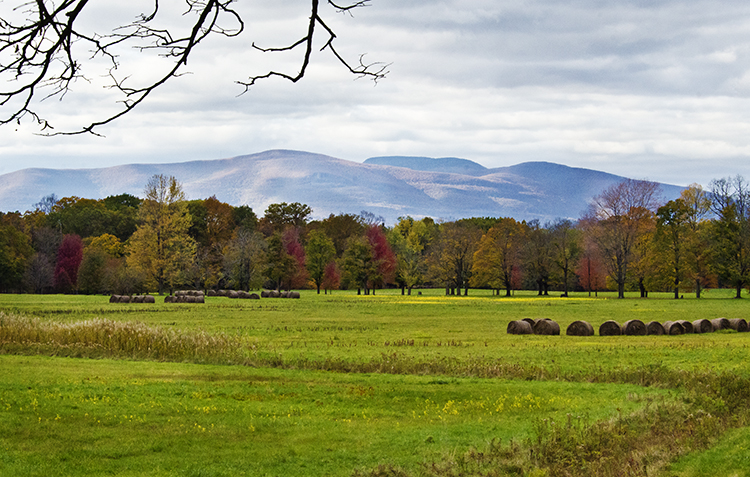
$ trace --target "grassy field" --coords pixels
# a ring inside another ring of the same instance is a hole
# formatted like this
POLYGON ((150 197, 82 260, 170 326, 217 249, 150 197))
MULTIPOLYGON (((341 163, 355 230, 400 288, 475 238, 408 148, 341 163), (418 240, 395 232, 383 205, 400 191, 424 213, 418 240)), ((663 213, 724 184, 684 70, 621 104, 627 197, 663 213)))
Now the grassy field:
MULTIPOLYGON (((502 452, 508 475, 564 475, 573 467, 590 476, 595 461, 606 476, 607 450, 565 450, 574 441, 577 449, 618 444, 603 442, 602 435, 623 434, 622 443, 633 436, 643 442, 657 434, 655 422, 675 424, 673 443, 658 441, 671 455, 642 454, 642 468, 657 468, 682 454, 716 444, 723 430, 747 425, 728 410, 747 391, 740 389, 750 377, 747 364, 750 335, 731 332, 669 337, 567 337, 563 332, 570 322, 584 318, 597 328, 603 321, 748 318, 748 301, 730 299, 732 291, 712 290, 702 299, 671 300, 666 295, 620 300, 602 293, 596 300, 582 293, 565 299, 522 293, 507 299, 472 290, 470 297, 446 297, 438 290, 424 290, 422 295, 403 296, 397 291, 378 291, 376 296, 359 296, 345 291, 326 296, 304 291, 301 300, 233 300, 209 297, 206 304, 108 304, 108 297, 0 295, 0 384, 0 475, 75 475, 82 462, 87 475, 449 475, 462 465, 464 475, 481 475, 483 463, 471 450, 493 448, 490 442, 517 443, 522 450, 502 452), (506 335, 508 321, 526 317, 555 319, 564 335, 551 337, 506 335), (557 456, 562 463, 548 464, 541 457, 529 458, 530 450, 557 456), (564 432, 542 427, 552 422, 567 423, 564 432), (479 466, 471 474, 467 458, 479 466), (95 360, 71 359, 65 356, 100 358, 95 360)), ((713 447, 705 454, 694 454, 674 464, 667 475, 701 475, 698 458, 721 447, 713 447)), ((737 458, 726 468, 744 469, 746 454, 734 448, 737 458)), ((730 447, 739 428, 718 444, 730 447)))

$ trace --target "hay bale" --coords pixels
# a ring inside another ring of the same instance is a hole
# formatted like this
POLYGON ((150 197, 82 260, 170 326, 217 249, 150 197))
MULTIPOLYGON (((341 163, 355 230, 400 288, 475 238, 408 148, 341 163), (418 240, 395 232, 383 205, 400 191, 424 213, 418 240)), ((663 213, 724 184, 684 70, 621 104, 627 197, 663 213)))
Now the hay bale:
POLYGON ((288 296, 288 292, 286 291, 281 291, 279 297, 282 298, 287 298, 288 296))
POLYGON ((109 303, 119 303, 119 301, 120 295, 112 295, 109 300, 109 303))
POLYGON ((139 295, 135 296, 133 296, 131 300, 131 303, 143 303, 144 297, 145 296, 139 295))
POLYGON ((222 297, 227 297, 228 295, 228 291, 223 289, 221 289, 217 291, 217 296, 222 297))
POLYGON ((260 296, 263 298, 268 298, 269 296, 269 292, 265 290, 262 290, 260 296))
POLYGON ((664 326, 660 322, 656 321, 651 321, 646 325, 647 329, 647 335, 656 335, 660 336, 666 334, 664 326))
POLYGON ((599 336, 620 336, 622 333, 622 328, 618 322, 612 320, 609 320, 600 325, 599 330, 599 336))
POLYGON ((731 325, 728 319, 723 317, 721 318, 712 319, 711 321, 713 328, 714 331, 718 331, 726 329, 731 329, 731 325))
POLYGON ((507 334, 532 334, 533 332, 531 325, 527 322, 523 320, 517 320, 511 321, 508 325, 507 330, 507 334))
POLYGON ((239 298, 239 294, 237 291, 231 290, 227 292, 227 297, 231 299, 235 299, 239 298))
POLYGON ((119 297, 119 303, 130 303, 131 301, 131 300, 130 296, 124 295, 119 297))
POLYGON ((145 295, 144 298, 143 302, 145 303, 152 304, 156 302, 155 297, 151 295, 145 295))
POLYGON ((685 334, 693 334, 694 332, 692 322, 690 322, 686 320, 677 320, 675 321, 679 323, 683 326, 685 334))
POLYGON ((665 321, 663 325, 665 332, 665 334, 674 336, 675 335, 681 335, 685 333, 685 329, 681 323, 677 322, 669 321, 665 321))
POLYGON ((288 294, 288 298, 297 299, 301 298, 300 297, 300 293, 298 292, 289 292, 288 294))
POLYGON ((708 333, 713 332, 713 326, 710 320, 704 319, 700 319, 692 322, 692 326, 693 332, 697 334, 708 333))
POLYGON ((260 296, 258 294, 254 293, 251 293, 248 298, 251 299, 256 299, 254 300, 260 299, 260 296))
POLYGON ((531 318, 524 318, 521 320, 526 322, 533 328, 536 322, 536 320, 531 318))
POLYGON ((187 303, 196 303, 196 298, 198 297, 188 295, 181 297, 185 300, 182 302, 187 303))
POLYGON ((217 291, 212 289, 208 291, 207 294, 208 297, 216 297, 217 295, 217 291))
POLYGON ((173 303, 174 297, 170 295, 166 295, 164 299, 164 303, 173 303))
POLYGON ((237 294, 239 299, 248 299, 250 295, 248 292, 244 291, 238 291, 237 294))
POLYGON ((631 336, 646 336, 648 331, 646 325, 642 321, 637 319, 633 319, 625 322, 622 326, 622 331, 624 335, 631 336))
POLYGON ((270 292, 269 290, 269 297, 272 298, 278 298, 280 297, 280 293, 279 292, 275 290, 271 290, 270 292))
POLYGON ((579 320, 573 322, 567 327, 566 334, 569 336, 594 336, 594 331, 593 327, 589 322, 579 320))
POLYGON ((741 318, 735 319, 729 319, 730 327, 738 332, 748 332, 749 330, 748 324, 746 320, 741 318))
POLYGON ((560 335, 560 328, 558 323, 550 319, 539 319, 533 327, 534 334, 539 335, 560 335))
POLYGON ((199 295, 194 297, 193 297, 195 301, 194 302, 198 304, 203 304, 205 303, 205 299, 204 295, 199 295))

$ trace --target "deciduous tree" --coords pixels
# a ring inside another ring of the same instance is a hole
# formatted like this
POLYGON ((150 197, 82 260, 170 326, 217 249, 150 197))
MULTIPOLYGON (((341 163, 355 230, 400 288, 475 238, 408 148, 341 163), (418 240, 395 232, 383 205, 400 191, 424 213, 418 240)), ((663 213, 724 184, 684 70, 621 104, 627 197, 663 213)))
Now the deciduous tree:
POLYGON ((308 236, 306 251, 306 266, 310 277, 315 284, 318 294, 320 294, 320 290, 324 280, 327 267, 332 262, 336 255, 335 247, 332 240, 321 230, 313 230, 308 236))
POLYGON ((128 250, 128 265, 144 275, 157 286, 161 295, 167 286, 172 290, 185 279, 184 272, 193 262, 197 243, 188 235, 191 219, 186 206, 185 195, 180 184, 175 178, 162 175, 155 175, 149 181, 144 191, 145 197, 139 211, 140 225, 131 238, 128 250))

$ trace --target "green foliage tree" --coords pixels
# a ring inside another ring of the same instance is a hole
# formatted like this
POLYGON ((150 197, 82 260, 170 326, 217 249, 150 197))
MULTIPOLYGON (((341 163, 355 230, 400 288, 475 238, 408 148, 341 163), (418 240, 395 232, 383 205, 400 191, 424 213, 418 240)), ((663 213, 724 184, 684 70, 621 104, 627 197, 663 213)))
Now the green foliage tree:
POLYGON ((359 295, 361 289, 364 289, 365 296, 369 294, 369 285, 378 273, 378 264, 374 256, 372 246, 365 236, 354 236, 349 239, 348 247, 344 253, 342 266, 345 280, 357 286, 359 295))
POLYGON ((315 284, 318 295, 319 293, 325 277, 326 266, 336 257, 336 250, 333 241, 321 230, 313 230, 308 236, 307 246, 305 250, 306 254, 306 266, 310 277, 315 284))
POLYGON ((686 205, 688 234, 684 246, 687 261, 690 265, 687 270, 694 285, 694 289, 697 299, 701 297, 702 288, 709 285, 713 282, 709 267, 711 251, 710 242, 710 222, 708 218, 711 211, 711 200, 707 192, 698 184, 692 184, 683 191, 680 198, 686 205))
POLYGON ((559 219, 552 224, 551 229, 551 241, 552 261, 562 275, 563 292, 563 296, 568 296, 570 276, 574 269, 583 250, 581 232, 569 219, 559 219))
POLYGON ((30 237, 13 225, 9 219, 5 219, 4 215, 0 213, 0 291, 20 291, 24 272, 27 264, 34 252, 31 243, 30 237))
POLYGON ((268 238, 267 267, 265 271, 265 275, 272 283, 273 287, 277 290, 281 289, 297 271, 298 263, 293 256, 288 253, 281 234, 277 232, 268 238))
POLYGON ((235 289, 248 291, 262 287, 267 267, 266 242, 261 233, 240 229, 235 238, 231 240, 225 249, 224 258, 224 269, 229 280, 229 284, 235 289))
POLYGON ((674 291, 674 298, 678 300, 680 287, 687 273, 686 244, 690 229, 688 224, 689 210, 685 202, 681 199, 676 199, 668 202, 657 210, 656 217, 656 230, 654 235, 656 248, 659 252, 659 261, 662 265, 663 274, 667 277, 674 291))
POLYGON ((712 181, 711 186, 712 208, 718 218, 713 222, 712 235, 713 264, 720 277, 736 289, 736 298, 741 298, 741 291, 750 281, 750 187, 741 175, 734 178, 726 178, 712 181))
POLYGON ((307 205, 296 202, 289 204, 283 202, 269 205, 265 211, 263 219, 265 228, 269 228, 271 233, 276 232, 282 232, 288 227, 293 227, 300 228, 306 225, 308 218, 313 210, 307 205))
POLYGON ((129 241, 127 264, 144 275, 152 284, 157 286, 161 295, 167 286, 172 290, 185 279, 184 272, 193 261, 196 249, 195 240, 190 237, 188 232, 191 222, 182 188, 175 178, 162 175, 155 175, 149 181, 144 191, 145 197, 139 212, 140 225, 129 241))

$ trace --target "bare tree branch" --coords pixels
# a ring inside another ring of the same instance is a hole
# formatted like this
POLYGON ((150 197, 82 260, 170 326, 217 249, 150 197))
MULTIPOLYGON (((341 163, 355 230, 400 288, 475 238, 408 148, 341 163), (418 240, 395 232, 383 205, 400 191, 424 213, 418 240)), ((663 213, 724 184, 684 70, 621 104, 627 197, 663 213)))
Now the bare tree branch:
MULTIPOLYGON (((91 9, 91 0, 19 0, 19 4, 0 18, 0 82, 9 87, 0 90, 0 124, 19 123, 28 118, 37 123, 43 135, 72 135, 85 133, 98 134, 96 130, 124 116, 146 100, 151 93, 171 79, 182 75, 192 53, 209 36, 237 37, 245 30, 244 20, 234 7, 235 0, 185 0, 187 7, 182 16, 193 18, 189 31, 179 33, 169 28, 160 27, 156 22, 166 15, 159 0, 153 0, 152 8, 111 31, 102 34, 85 32, 80 26, 82 13, 91 9), (119 108, 112 114, 75 130, 62 132, 52 131, 53 127, 36 109, 35 102, 51 98, 64 99, 78 80, 90 81, 83 75, 83 65, 98 58, 110 63, 108 88, 120 93, 119 108), (132 46, 142 52, 155 51, 158 56, 171 60, 171 66, 159 76, 142 84, 135 84, 130 76, 120 76, 120 60, 115 47, 132 46), (81 51, 87 51, 81 58, 81 51)), ((358 64, 350 65, 334 47, 335 33, 324 22, 319 11, 319 0, 311 0, 312 11, 305 36, 296 42, 282 48, 260 48, 253 44, 254 49, 266 52, 290 51, 302 46, 304 50, 299 71, 295 74, 272 71, 237 82, 244 87, 242 94, 259 79, 278 76, 297 83, 305 74, 311 60, 316 25, 326 31, 327 39, 321 51, 328 49, 353 75, 378 80, 386 76, 388 64, 363 62, 364 55, 360 55, 358 64)), ((367 6, 370 0, 355 0, 343 5, 328 0, 327 4, 340 13, 352 14, 353 9, 367 6)))

